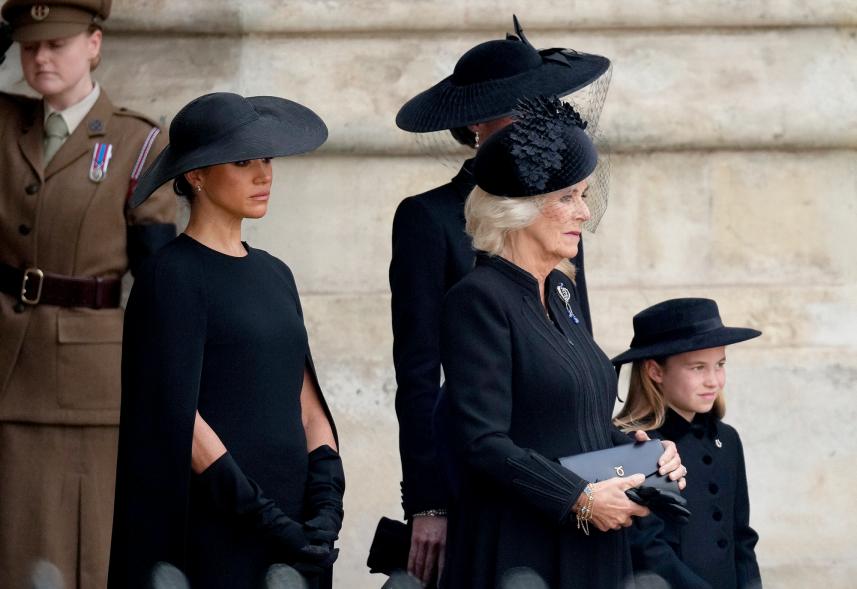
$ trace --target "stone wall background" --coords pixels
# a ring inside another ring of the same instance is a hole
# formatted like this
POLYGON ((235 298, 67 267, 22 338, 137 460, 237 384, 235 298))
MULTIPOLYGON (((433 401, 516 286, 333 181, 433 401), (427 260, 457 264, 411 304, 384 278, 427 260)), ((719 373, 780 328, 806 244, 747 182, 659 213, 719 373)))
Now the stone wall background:
MULTIPOLYGON (((673 295, 715 297, 727 323, 761 328, 765 337, 730 349, 727 421, 738 427, 745 445, 754 526, 762 537, 757 551, 767 587, 803 588, 822 581, 828 589, 851 587, 857 574, 857 510, 854 506, 857 408, 857 157, 857 2, 853 0, 687 0, 590 1, 288 0, 203 1, 125 0, 115 3, 97 76, 114 101, 168 122, 185 102, 213 90, 288 96, 315 109, 330 125, 330 140, 317 155, 277 161, 270 214, 246 227, 246 239, 290 263, 300 288, 321 382, 337 419, 348 476, 347 516, 336 573, 339 587, 378 588, 384 579, 370 576, 364 564, 374 526, 381 515, 399 516, 398 465, 387 273, 392 215, 400 199, 443 183, 454 174, 393 124, 396 111, 407 98, 447 75, 466 48, 511 30, 511 12, 517 13, 537 47, 564 46, 611 56, 615 69, 601 127, 614 147, 611 205, 596 235, 587 236, 587 267, 597 340, 611 356, 631 341, 631 316, 643 307, 673 295)), ((0 72, 0 89, 24 92, 15 48, 0 72)))

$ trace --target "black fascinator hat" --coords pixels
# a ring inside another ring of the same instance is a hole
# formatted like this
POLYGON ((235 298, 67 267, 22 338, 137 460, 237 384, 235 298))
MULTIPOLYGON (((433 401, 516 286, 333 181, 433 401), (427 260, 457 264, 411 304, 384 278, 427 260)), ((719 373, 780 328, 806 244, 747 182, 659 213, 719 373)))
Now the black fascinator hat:
POLYGON ((572 106, 555 98, 539 97, 520 100, 514 114, 517 120, 489 137, 477 153, 474 164, 474 175, 477 185, 489 194, 507 197, 527 197, 548 193, 576 184, 590 175, 596 168, 598 157, 594 144, 585 131, 587 124, 572 106))
POLYGON ((587 130, 588 124, 572 106, 554 97, 541 97, 520 100, 514 113, 515 122, 492 134, 477 151, 473 168, 474 178, 478 187, 493 196, 515 198, 536 196, 563 189, 589 178, 589 185, 586 191, 591 218, 583 225, 593 233, 606 208, 609 176, 609 167, 606 160, 600 159, 594 143, 587 130))
POLYGON ((612 363, 618 367, 625 363, 652 358, 660 358, 692 351, 728 345, 751 339, 761 335, 760 331, 749 328, 728 327, 723 325, 716 302, 710 299, 700 298, 681 298, 667 300, 643 310, 633 317, 634 335, 629 350, 613 358, 612 363))
POLYGON ((516 35, 507 35, 506 40, 494 40, 482 43, 467 51, 458 61, 451 75, 408 101, 399 111, 396 118, 396 125, 405 131, 424 133, 463 127, 511 115, 519 98, 543 95, 564 96, 588 85, 607 72, 611 62, 603 56, 576 52, 569 49, 555 48, 538 50, 526 39, 517 18, 513 16, 516 35))
POLYGON ((307 107, 283 98, 269 96, 245 97, 232 93, 219 92, 201 96, 182 108, 172 121, 169 131, 169 145, 162 151, 140 179, 129 202, 130 207, 138 206, 163 184, 189 171, 209 166, 239 161, 286 156, 309 152, 319 147, 327 138, 327 128, 321 118, 307 107))

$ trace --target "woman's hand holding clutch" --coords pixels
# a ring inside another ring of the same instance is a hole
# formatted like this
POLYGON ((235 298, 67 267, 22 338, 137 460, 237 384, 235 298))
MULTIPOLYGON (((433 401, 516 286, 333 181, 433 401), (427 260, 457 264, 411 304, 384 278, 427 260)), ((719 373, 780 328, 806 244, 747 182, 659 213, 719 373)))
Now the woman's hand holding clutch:
MULTIPOLYGON (((593 495, 591 506, 592 513, 590 521, 601 531, 617 530, 631 525, 633 516, 644 517, 650 513, 649 509, 631 501, 624 492, 628 489, 638 487, 644 482, 645 478, 641 473, 628 477, 615 477, 599 482, 590 484, 593 495)), ((581 505, 581 501, 586 502, 587 498, 584 492, 576 505, 575 510, 581 505)))

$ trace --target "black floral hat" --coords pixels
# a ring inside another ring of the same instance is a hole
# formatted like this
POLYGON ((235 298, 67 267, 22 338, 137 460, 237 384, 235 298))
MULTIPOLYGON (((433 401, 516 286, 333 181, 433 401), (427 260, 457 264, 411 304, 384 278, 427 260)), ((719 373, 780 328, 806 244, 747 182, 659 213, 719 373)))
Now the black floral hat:
POLYGON ((491 135, 479 149, 474 162, 473 172, 477 185, 486 192, 494 196, 515 198, 541 195, 568 187, 588 178, 587 202, 593 217, 583 225, 593 232, 606 208, 609 179, 609 167, 606 160, 599 158, 594 142, 587 131, 588 124, 572 106, 554 97, 541 97, 520 100, 514 114, 515 122, 491 135))
POLYGON ((526 39, 517 18, 513 16, 515 35, 509 34, 505 40, 494 40, 482 43, 467 51, 457 62, 453 74, 408 101, 397 114, 396 124, 405 131, 424 133, 463 127, 511 115, 520 97, 551 96, 564 96, 589 85, 607 72, 610 66, 610 60, 600 55, 581 53, 570 49, 554 48, 538 50, 526 39))

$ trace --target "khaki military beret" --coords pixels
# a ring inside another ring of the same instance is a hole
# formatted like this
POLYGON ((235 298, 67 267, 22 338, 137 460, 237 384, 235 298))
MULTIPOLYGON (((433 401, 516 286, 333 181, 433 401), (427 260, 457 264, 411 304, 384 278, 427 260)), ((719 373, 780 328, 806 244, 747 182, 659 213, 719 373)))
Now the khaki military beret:
POLYGON ((36 41, 67 37, 86 31, 90 25, 99 24, 108 18, 110 12, 112 0, 51 0, 47 1, 29 0, 6 0, 0 11, 3 19, 10 23, 14 41, 36 41))

